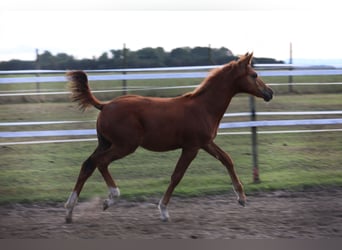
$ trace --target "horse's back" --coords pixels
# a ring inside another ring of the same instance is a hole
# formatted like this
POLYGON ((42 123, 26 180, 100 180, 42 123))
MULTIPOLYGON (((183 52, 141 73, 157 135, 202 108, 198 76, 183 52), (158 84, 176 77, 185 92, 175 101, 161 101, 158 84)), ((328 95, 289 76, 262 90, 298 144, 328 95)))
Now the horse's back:
POLYGON ((109 119, 118 119, 122 120, 126 117, 135 116, 147 119, 151 119, 156 120, 167 117, 172 117, 179 114, 179 113, 183 108, 185 102, 178 98, 168 98, 148 97, 133 95, 128 95, 116 98, 110 102, 106 104, 101 112, 101 115, 109 119))

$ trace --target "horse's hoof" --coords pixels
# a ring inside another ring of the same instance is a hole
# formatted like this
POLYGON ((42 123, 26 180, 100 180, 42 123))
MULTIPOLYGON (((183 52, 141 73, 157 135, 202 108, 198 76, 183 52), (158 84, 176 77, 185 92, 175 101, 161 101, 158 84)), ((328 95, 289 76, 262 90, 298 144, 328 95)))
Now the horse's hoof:
POLYGON ((67 208, 65 219, 65 222, 68 224, 72 223, 72 215, 73 213, 72 212, 73 210, 69 208, 67 208))
POLYGON ((71 224, 72 222, 72 218, 71 217, 67 217, 66 216, 65 221, 67 224, 71 224))
POLYGON ((103 211, 104 211, 109 208, 109 205, 107 200, 105 200, 103 204, 103 211))
POLYGON ((115 201, 112 199, 106 199, 105 201, 104 199, 103 206, 103 211, 104 211, 115 204, 115 201))
POLYGON ((159 203, 158 208, 160 212, 160 218, 162 222, 168 222, 170 220, 169 217, 170 219, 169 214, 167 208, 165 205, 160 204, 159 203))
POLYGON ((170 218, 168 217, 162 217, 161 215, 161 221, 166 223, 170 221, 170 218))
POLYGON ((245 207, 246 205, 246 201, 244 200, 239 199, 238 202, 242 207, 245 207))

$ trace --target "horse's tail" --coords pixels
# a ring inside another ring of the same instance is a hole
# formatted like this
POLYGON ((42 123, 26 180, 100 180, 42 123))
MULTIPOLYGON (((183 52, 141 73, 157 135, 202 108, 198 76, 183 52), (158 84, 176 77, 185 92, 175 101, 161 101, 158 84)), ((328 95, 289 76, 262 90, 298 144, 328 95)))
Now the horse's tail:
POLYGON ((80 110, 84 111, 85 110, 91 105, 100 110, 102 110, 104 103, 100 101, 92 94, 88 83, 88 79, 86 73, 82 71, 72 71, 67 73, 67 77, 70 83, 69 82, 69 87, 72 93, 72 94, 71 98, 73 102, 77 102, 79 106, 80 110))

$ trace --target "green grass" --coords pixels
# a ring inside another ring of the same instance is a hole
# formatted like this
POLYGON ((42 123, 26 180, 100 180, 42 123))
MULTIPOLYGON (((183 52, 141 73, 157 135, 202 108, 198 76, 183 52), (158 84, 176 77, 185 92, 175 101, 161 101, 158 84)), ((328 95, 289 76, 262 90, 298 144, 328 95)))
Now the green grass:
MULTIPOLYGON (((259 135, 259 160, 260 176, 262 181, 259 185, 252 182, 252 172, 250 136, 218 136, 216 142, 232 156, 236 166, 236 170, 245 186, 246 192, 264 191, 282 189, 301 189, 312 186, 342 186, 342 159, 340 155, 342 147, 342 134, 337 132, 332 132, 323 134, 275 135, 259 135)), ((0 203, 17 202, 50 201, 64 201, 68 196, 74 184, 82 162, 86 159, 96 146, 96 141, 86 143, 78 143, 14 146, 1 147, 0 203)), ((178 150, 164 153, 156 153, 138 149, 136 153, 116 162, 111 165, 110 170, 122 190, 122 197, 130 199, 140 199, 151 196, 161 196, 166 188, 174 166, 180 153, 178 150)), ((182 196, 226 193, 231 190, 231 182, 224 167, 215 159, 201 151, 198 157, 194 160, 182 181, 175 191, 175 195, 182 196)), ((96 171, 94 175, 87 182, 81 195, 81 200, 96 196, 106 197, 107 188, 100 174, 96 171)))

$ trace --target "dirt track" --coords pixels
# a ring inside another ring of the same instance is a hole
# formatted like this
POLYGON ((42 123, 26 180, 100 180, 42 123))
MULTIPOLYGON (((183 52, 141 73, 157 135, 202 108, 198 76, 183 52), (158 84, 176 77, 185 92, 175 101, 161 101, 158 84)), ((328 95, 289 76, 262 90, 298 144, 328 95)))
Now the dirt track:
POLYGON ((74 224, 65 224, 63 204, 54 204, 8 205, 0 207, 0 238, 31 238, 74 239, 85 238, 142 239, 181 239, 236 238, 240 239, 293 238, 342 238, 342 187, 334 189, 324 189, 301 192, 290 192, 280 191, 249 196, 249 202, 247 207, 243 208, 238 205, 233 194, 207 197, 182 199, 183 198, 173 198, 170 203, 169 210, 172 221, 167 223, 160 221, 157 206, 158 199, 153 199, 143 202, 130 202, 123 200, 106 211, 101 211, 103 201, 99 198, 78 204, 74 211, 74 224))

